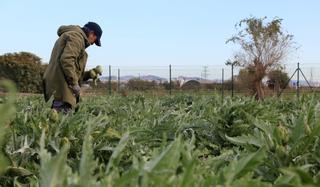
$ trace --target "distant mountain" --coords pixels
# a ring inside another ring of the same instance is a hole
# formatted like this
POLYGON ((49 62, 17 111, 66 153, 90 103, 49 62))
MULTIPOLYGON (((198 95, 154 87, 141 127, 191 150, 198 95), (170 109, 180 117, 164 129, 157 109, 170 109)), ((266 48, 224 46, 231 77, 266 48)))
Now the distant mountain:
POLYGON ((128 76, 124 76, 120 77, 120 81, 129 81, 131 79, 135 78, 135 76, 129 75, 128 76))
MULTIPOLYGON (((139 76, 127 75, 126 76, 122 76, 120 77, 120 81, 125 82, 129 81, 130 79, 139 78, 142 80, 151 81, 163 82, 168 81, 166 78, 158 77, 160 76, 150 75, 145 75, 138 77, 139 76)), ((103 76, 105 77, 100 77, 100 80, 103 81, 108 81, 109 79, 109 77, 103 76)), ((111 76, 111 80, 113 81, 117 81, 118 79, 118 77, 116 76, 111 76)))
MULTIPOLYGON (((109 79, 109 77, 103 76, 99 78, 102 82, 110 80, 109 79)), ((115 76, 111 76, 111 80, 117 80, 117 77, 115 76)))
POLYGON ((153 75, 146 75, 144 76, 140 76, 140 79, 144 80, 153 81, 157 81, 161 82, 168 81, 166 80, 168 79, 157 76, 153 75))

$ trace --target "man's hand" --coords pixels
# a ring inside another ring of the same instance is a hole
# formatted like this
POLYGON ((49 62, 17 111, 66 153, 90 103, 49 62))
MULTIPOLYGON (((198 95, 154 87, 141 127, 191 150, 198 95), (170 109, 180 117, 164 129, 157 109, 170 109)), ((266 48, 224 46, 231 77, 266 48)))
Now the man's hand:
POLYGON ((81 96, 80 95, 80 93, 81 89, 79 85, 78 84, 76 85, 70 86, 71 90, 72 90, 74 95, 77 97, 81 96))

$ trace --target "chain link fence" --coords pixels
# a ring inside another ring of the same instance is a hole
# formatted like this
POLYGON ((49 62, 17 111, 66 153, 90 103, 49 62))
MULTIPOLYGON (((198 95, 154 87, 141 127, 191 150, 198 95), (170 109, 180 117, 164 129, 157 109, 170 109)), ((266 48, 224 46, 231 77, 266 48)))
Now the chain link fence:
MULTIPOLYGON (((87 91, 98 94, 120 94, 125 95, 142 92, 149 93, 156 95, 164 95, 184 92, 208 94, 220 94, 223 96, 232 96, 243 95, 248 96, 253 95, 252 87, 246 79, 245 75, 239 72, 245 68, 231 65, 225 65, 205 66, 207 65, 183 66, 168 65, 162 66, 110 66, 103 66, 103 73, 98 84, 94 85, 89 82, 87 91)), ((267 74, 263 82, 263 89, 266 96, 291 96, 311 93, 320 91, 320 64, 313 64, 302 63, 298 64, 286 64, 282 71, 288 74, 284 82, 280 83, 272 82, 267 74)), ((87 69, 95 68, 90 65, 87 69)))

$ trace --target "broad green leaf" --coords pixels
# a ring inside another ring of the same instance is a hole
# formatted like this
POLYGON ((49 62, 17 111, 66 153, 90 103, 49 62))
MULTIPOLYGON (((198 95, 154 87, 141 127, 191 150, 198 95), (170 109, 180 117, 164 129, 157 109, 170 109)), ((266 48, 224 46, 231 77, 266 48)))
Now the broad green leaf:
POLYGON ((251 173, 249 173, 244 176, 234 181, 230 186, 231 187, 235 186, 238 187, 271 187, 272 185, 272 184, 264 182, 259 179, 255 179, 253 178, 253 174, 251 173))
POLYGON ((116 148, 114 149, 107 166, 106 168, 106 172, 107 174, 110 173, 113 168, 113 167, 117 167, 120 161, 121 152, 123 151, 129 139, 129 133, 125 133, 120 140, 116 148))
POLYGON ((181 141, 179 137, 178 139, 177 139, 165 148, 165 150, 160 153, 161 154, 157 156, 147 163, 145 164, 144 169, 147 173, 150 173, 157 170, 158 171, 165 169, 175 168, 177 164, 179 159, 181 146, 181 141))
POLYGON ((234 144, 239 145, 247 145, 247 144, 256 146, 257 147, 261 147, 265 145, 264 142, 263 137, 261 133, 257 132, 257 134, 255 134, 260 136, 250 135, 244 135, 236 137, 230 137, 226 135, 227 140, 228 140, 234 144))
POLYGON ((0 129, 0 174, 2 174, 3 173, 5 168, 9 165, 9 160, 5 152, 3 152, 5 149, 5 135, 7 134, 9 125, 9 121, 7 120, 11 119, 15 112, 14 101, 16 97, 16 89, 13 83, 9 81, 0 81, 0 88, 2 87, 8 90, 8 94, 6 96, 6 100, 4 103, 0 103, 0 129))
POLYGON ((241 159, 232 161, 227 167, 223 169, 223 175, 225 179, 225 184, 229 185, 232 184, 233 181, 239 178, 240 178, 250 172, 253 172, 256 168, 256 167, 262 163, 264 158, 266 157, 264 148, 260 148, 257 152, 253 153, 247 155, 242 157, 241 159))
POLYGON ((305 135, 304 130, 304 116, 299 116, 299 117, 295 119, 294 124, 293 131, 292 129, 292 134, 290 138, 293 143, 296 143, 305 135))
POLYGON ((79 185, 84 187, 89 186, 93 186, 96 182, 96 177, 94 177, 94 169, 96 168, 97 164, 95 160, 94 159, 94 155, 92 147, 92 140, 90 135, 91 133, 91 124, 89 123, 86 124, 88 125, 87 130, 86 135, 85 135, 83 144, 82 148, 82 152, 80 162, 79 174, 80 179, 79 181, 79 185))
POLYGON ((40 176, 40 186, 53 187, 57 187, 64 186, 64 183, 67 177, 68 171, 66 164, 67 158, 68 149, 69 149, 67 146, 63 147, 61 151, 58 155, 52 157, 52 156, 45 148, 45 133, 43 130, 40 143, 40 157, 41 161, 40 176))
POLYGON ((175 174, 178 166, 181 153, 182 146, 181 142, 181 138, 177 138, 174 142, 170 143, 160 154, 154 157, 148 162, 144 165, 143 169, 143 173, 142 186, 152 186, 157 184, 161 184, 165 186, 168 185, 172 185, 177 178, 176 178, 175 174))
POLYGON ((305 165, 307 166, 297 167, 293 167, 280 169, 282 173, 275 182, 275 186, 318 186, 320 185, 320 181, 314 181, 314 180, 307 171, 308 171, 311 166, 309 165, 305 165))
POLYGON ((195 177, 193 173, 197 163, 196 160, 192 160, 189 164, 184 166, 185 168, 185 170, 183 174, 182 181, 180 187, 189 187, 187 186, 191 187, 194 186, 196 180, 198 180, 199 183, 201 181, 199 181, 200 179, 195 177))

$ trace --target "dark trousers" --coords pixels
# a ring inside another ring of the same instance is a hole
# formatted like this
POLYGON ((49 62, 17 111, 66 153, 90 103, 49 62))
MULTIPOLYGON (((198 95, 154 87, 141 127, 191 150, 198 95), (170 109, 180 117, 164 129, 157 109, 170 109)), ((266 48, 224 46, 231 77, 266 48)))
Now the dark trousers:
POLYGON ((58 101, 54 100, 51 108, 52 108, 59 112, 63 112, 63 114, 68 114, 72 112, 72 106, 68 103, 60 101, 58 101))

